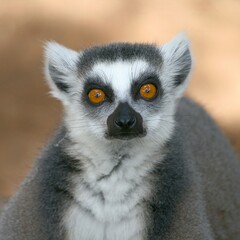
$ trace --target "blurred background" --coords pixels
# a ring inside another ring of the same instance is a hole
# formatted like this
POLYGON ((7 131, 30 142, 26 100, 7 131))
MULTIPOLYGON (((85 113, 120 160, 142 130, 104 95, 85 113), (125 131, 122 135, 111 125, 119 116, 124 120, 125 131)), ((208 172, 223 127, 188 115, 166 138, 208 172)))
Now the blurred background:
POLYGON ((29 170, 34 159, 60 121, 62 111, 60 103, 50 97, 43 75, 43 43, 47 40, 54 40, 68 47, 78 50, 98 44, 120 41, 156 43, 160 44, 165 42, 181 31, 185 31, 191 40, 193 52, 195 59, 195 66, 191 83, 187 94, 203 105, 216 120, 228 137, 235 148, 240 154, 240 0, 181 0, 177 1, 167 0, 73 0, 0 0, 0 158, 0 194, 7 197, 14 193, 29 170))

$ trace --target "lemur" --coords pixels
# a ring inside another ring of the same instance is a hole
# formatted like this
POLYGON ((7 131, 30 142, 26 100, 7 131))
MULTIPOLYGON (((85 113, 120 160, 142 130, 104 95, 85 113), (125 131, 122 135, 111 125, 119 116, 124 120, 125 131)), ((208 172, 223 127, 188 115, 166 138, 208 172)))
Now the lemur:
POLYGON ((15 195, 10 200, 1 214, 0 225, 0 240, 162 240, 240 240, 240 164, 230 144, 207 113, 197 104, 182 96, 189 82, 192 65, 192 59, 189 41, 183 33, 165 44, 161 45, 130 43, 116 43, 88 48, 78 53, 54 42, 47 43, 45 49, 45 73, 53 95, 63 103, 64 115, 61 125, 35 162, 32 170, 15 195))

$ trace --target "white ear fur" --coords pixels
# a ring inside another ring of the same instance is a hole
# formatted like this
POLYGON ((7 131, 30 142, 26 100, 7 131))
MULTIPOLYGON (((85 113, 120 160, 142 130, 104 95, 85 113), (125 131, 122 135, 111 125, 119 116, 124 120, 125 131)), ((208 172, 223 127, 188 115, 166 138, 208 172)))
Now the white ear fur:
POLYGON ((77 52, 67 48, 55 42, 47 42, 44 47, 45 51, 45 74, 49 84, 53 96, 64 102, 62 103, 67 103, 68 98, 67 94, 68 88, 71 88, 73 84, 76 80, 77 74, 77 62, 80 54, 77 52))
POLYGON ((190 45, 189 41, 187 37, 184 33, 180 33, 170 41, 162 46, 160 50, 163 57, 163 75, 164 73, 163 81, 167 81, 172 83, 172 85, 175 89, 175 94, 176 98, 180 98, 184 93, 189 81, 189 76, 191 69, 192 64, 192 60, 191 51, 189 45, 190 45))

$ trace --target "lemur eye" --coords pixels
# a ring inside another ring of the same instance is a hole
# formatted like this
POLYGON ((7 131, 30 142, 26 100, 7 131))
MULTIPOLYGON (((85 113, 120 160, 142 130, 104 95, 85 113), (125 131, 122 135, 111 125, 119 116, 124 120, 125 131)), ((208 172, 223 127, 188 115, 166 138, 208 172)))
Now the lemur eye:
POLYGON ((155 85, 150 83, 146 84, 145 84, 141 86, 140 91, 140 95, 145 99, 149 100, 153 99, 156 95, 157 93, 157 89, 155 85))
POLYGON ((91 103, 96 104, 102 103, 105 99, 105 93, 100 89, 93 89, 89 91, 88 96, 89 99, 91 103))

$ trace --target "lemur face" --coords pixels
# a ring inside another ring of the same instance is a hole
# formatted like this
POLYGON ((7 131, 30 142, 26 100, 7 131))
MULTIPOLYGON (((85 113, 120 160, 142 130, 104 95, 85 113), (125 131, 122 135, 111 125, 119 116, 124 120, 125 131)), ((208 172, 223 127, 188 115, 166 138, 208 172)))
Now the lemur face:
POLYGON ((48 43, 46 47, 46 72, 53 95, 63 102, 65 109, 65 123, 72 135, 78 132, 89 138, 96 139, 103 141, 112 141, 117 140, 123 141, 143 139, 147 141, 167 140, 171 133, 174 127, 174 113, 177 100, 182 96, 187 84, 187 77, 190 71, 191 65, 191 58, 187 40, 185 36, 181 35, 168 43, 159 47, 154 45, 140 44, 119 43, 103 46, 90 48, 80 53, 67 49, 56 43, 48 43))
MULTIPOLYGON (((87 74, 84 84, 81 97, 81 103, 84 108, 83 111, 90 116, 94 120, 102 121, 104 132, 104 137, 107 139, 112 139, 116 138, 125 140, 145 136, 149 127, 147 120, 149 116, 153 116, 156 111, 159 111, 160 101, 163 91, 158 74, 158 66, 155 67, 149 63, 144 59, 131 59, 127 60, 119 60, 112 62, 104 62, 96 63, 87 74)), ((133 48, 133 46, 129 46, 123 45, 122 47, 128 47, 133 48)), ((161 63, 160 55, 158 57, 160 62, 161 63)))

